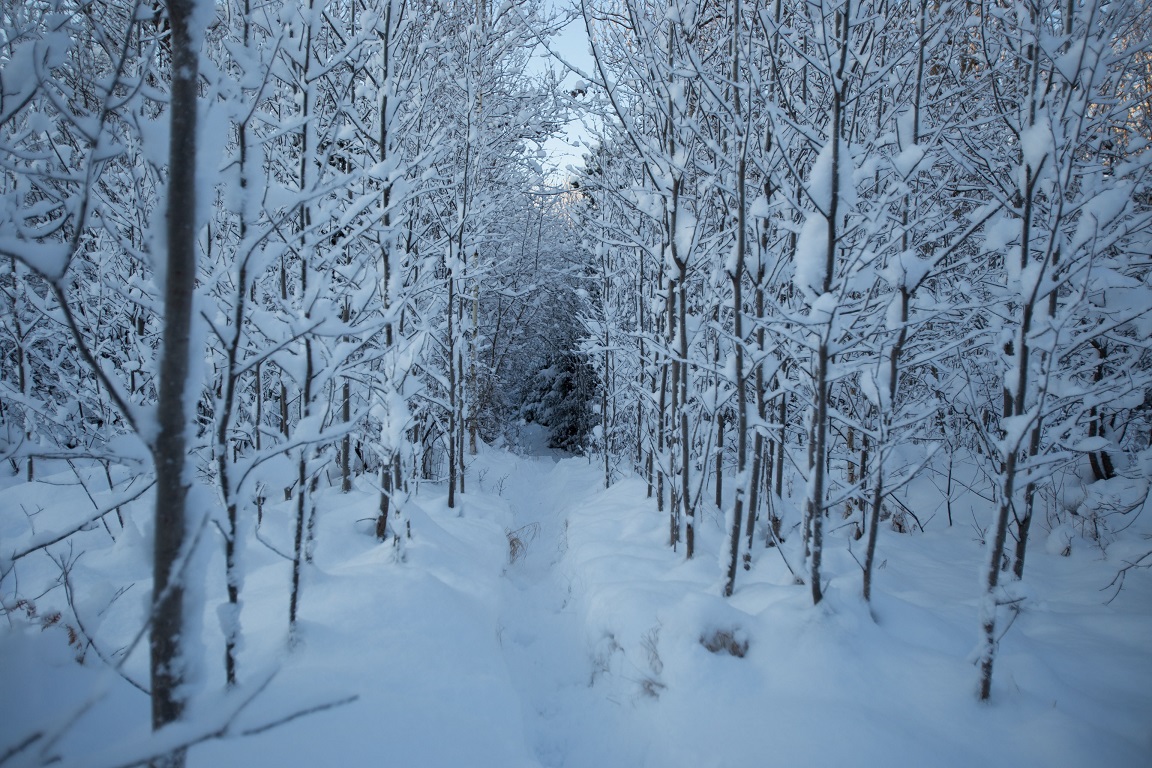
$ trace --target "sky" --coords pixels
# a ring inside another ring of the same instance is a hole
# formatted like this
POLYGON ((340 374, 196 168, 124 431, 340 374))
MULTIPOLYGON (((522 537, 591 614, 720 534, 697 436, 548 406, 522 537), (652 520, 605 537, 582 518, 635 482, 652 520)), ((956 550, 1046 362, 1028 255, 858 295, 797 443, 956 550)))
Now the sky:
MULTIPOLYGON (((562 179, 567 175, 567 167, 571 165, 580 167, 584 151, 584 144, 591 136, 581 118, 572 120, 565 126, 560 135, 549 139, 544 145, 547 156, 543 163, 552 170, 562 179)), ((552 49, 570 64, 586 71, 591 69, 593 62, 589 51, 586 32, 582 18, 577 16, 563 28, 551 42, 552 49)), ((560 63, 541 47, 536 64, 542 69, 548 65, 562 70, 565 66, 560 63)), ((570 87, 582 79, 577 75, 569 72, 562 82, 570 87)), ((549 0, 548 5, 555 9, 563 8, 565 3, 549 0)))

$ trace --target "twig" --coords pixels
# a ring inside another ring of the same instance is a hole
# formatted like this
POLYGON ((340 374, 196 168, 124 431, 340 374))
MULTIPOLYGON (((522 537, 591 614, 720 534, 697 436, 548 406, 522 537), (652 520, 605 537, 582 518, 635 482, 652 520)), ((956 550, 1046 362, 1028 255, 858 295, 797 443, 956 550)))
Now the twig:
POLYGON ((1117 572, 1113 579, 1104 587, 1099 591, 1104 591, 1116 585, 1116 592, 1105 602, 1106 606, 1116 599, 1122 590, 1127 572, 1135 568, 1152 568, 1152 562, 1145 563, 1144 561, 1152 557, 1152 551, 1148 551, 1134 561, 1125 561, 1127 564, 1117 572))
POLYGON ((795 582, 802 584, 804 582, 795 572, 784 554, 782 545, 773 526, 770 521, 766 527, 773 542, 778 552, 793 578, 795 582))
POLYGON ((38 542, 33 537, 33 542, 27 545, 22 549, 18 549, 6 558, 9 562, 13 562, 41 549, 51 546, 77 533, 87 529, 87 527, 99 521, 105 516, 113 512, 118 508, 137 499, 150 489, 156 481, 152 479, 134 492, 121 497, 100 508, 79 523, 70 527, 60 534, 52 534, 45 540, 38 542))
POLYGON ((26 737, 21 741, 11 746, 2 754, 0 754, 0 765, 2 765, 12 758, 25 750, 37 741, 44 737, 44 732, 34 732, 26 737))
POLYGON ((923 534, 924 528, 916 514, 905 504, 897 497, 893 495, 888 497, 893 501, 899 505, 908 514, 912 516, 917 525, 923 534))
MULTIPOLYGON (((69 459, 65 461, 76 477, 80 486, 83 490, 94 508, 100 509, 92 493, 83 477, 72 460, 69 459)), ((104 519, 104 516, 101 516, 100 520, 111 538, 115 541, 115 536, 113 536, 109 527, 104 519)))
POLYGON ((357 693, 344 698, 321 704, 295 712, 279 719, 257 726, 240 731, 238 735, 242 737, 257 735, 280 726, 309 715, 351 704, 360 699, 357 693))
POLYGON ((1021 612, 1020 605, 1025 599, 1022 597, 1007 600, 995 602, 997 606, 1009 606, 1011 609, 1011 617, 1001 633, 996 639, 997 646, 1007 633, 1021 612))
POLYGON ((218 728, 189 736, 151 752, 145 756, 114 764, 107 768, 133 768, 150 764, 157 759, 207 741, 237 737, 241 738, 260 734, 306 716, 353 703, 359 699, 359 695, 353 695, 302 709, 280 718, 255 726, 237 731, 233 730, 235 718, 249 706, 264 691, 273 678, 269 677, 240 702, 236 708, 230 713, 226 722, 218 728))
MULTIPOLYGON (((88 647, 92 648, 98 658, 128 683, 144 694, 150 696, 150 691, 123 671, 122 665, 115 663, 107 657, 96 643, 94 637, 86 628, 74 601, 73 592, 69 575, 72 566, 65 564, 62 558, 56 562, 61 569, 66 599, 76 623, 79 631, 83 636, 88 647)), ((117 592, 105 610, 127 590, 123 589, 117 592)))
POLYGON ((273 544, 262 537, 258 526, 253 529, 254 537, 269 550, 286 560, 290 561, 294 560, 293 556, 287 554, 281 551, 273 544))

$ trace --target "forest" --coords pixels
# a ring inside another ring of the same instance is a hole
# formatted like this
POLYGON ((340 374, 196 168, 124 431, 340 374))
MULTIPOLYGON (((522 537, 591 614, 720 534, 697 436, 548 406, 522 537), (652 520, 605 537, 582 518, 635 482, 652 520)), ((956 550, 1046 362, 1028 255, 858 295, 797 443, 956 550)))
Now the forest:
MULTIPOLYGON (((417 627, 446 611, 423 580, 456 560, 484 575, 443 577, 484 606, 515 582, 519 602, 564 572, 584 589, 584 619, 616 629, 555 628, 554 643, 588 659, 591 690, 625 659, 644 668, 636 696, 672 708, 700 650, 770 667, 764 640, 780 599, 797 633, 825 642, 860 630, 867 659, 886 620, 930 626, 891 606, 914 592, 942 608, 974 651, 947 655, 963 673, 932 676, 970 707, 1008 706, 1022 685, 999 677, 1000 648, 1071 588, 1085 614, 1117 622, 1090 654, 1118 659, 1093 695, 1135 713, 1104 764, 1135 765, 1152 754, 1152 655, 1140 647, 1152 625, 1152 363, 1152 7, 1141 0, 587 0, 5 0, 0 15, 0 650, 0 705, 7 712, 68 663, 118 692, 47 700, 0 728, 0 765, 189 765, 197 755, 356 709, 361 692, 300 681, 332 628, 364 608, 335 589, 335 572, 368 557, 372 599, 417 627), (633 605, 661 614, 624 639, 627 601, 591 553, 605 550, 623 573, 660 561, 661 598, 633 605), (83 726, 125 695, 138 724, 83 726), (971 572, 937 594, 924 574, 962 565, 971 572)), ((697 759, 618 751, 615 758, 539 743, 523 765, 702 765, 697 759)), ((552 596, 496 612, 517 638, 543 633, 552 596)), ((415 752, 397 765, 468 765, 415 752)), ((492 745, 472 765, 514 765, 492 745)), ((1078 630, 1048 615, 1044 631, 1071 638, 1078 630)), ((222 751, 204 764, 250 764, 222 751)))

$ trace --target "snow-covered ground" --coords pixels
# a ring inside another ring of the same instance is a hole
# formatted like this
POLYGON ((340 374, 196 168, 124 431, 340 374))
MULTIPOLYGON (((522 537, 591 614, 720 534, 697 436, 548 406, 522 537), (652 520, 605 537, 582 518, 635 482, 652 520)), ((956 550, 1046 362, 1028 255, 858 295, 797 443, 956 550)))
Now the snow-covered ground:
MULTIPOLYGON (((1121 594, 1108 605, 1106 587, 1124 556, 1124 540, 1106 552, 1078 539, 1067 558, 1040 536, 1030 556, 1022 610, 1002 639, 991 704, 977 704, 971 652, 977 641, 978 578, 984 551, 972 526, 935 519, 912 536, 882 531, 873 609, 859 599, 860 571, 841 542, 828 548, 828 597, 813 609, 808 588, 796 586, 778 550, 757 548, 753 570, 740 573, 735 596, 722 599, 721 522, 714 516, 700 525, 699 557, 689 562, 666 546, 667 525, 636 478, 602 489, 602 466, 583 458, 551 456, 529 430, 519 453, 485 448, 471 463, 462 508, 450 511, 440 489, 427 484, 407 510, 413 536, 400 547, 379 544, 371 535, 375 496, 367 486, 346 496, 330 490, 321 497, 317 550, 303 589, 300 642, 289 652, 286 642, 288 563, 250 537, 247 541, 240 693, 221 698, 222 654, 213 605, 206 610, 201 695, 193 718, 240 734, 314 707, 321 710, 257 733, 200 744, 189 753, 191 766, 403 766, 407 768, 846 766, 1152 766, 1152 579, 1147 571, 1132 572, 1121 594), (237 717, 228 718, 237 701, 267 683, 237 717)), ((88 651, 82 667, 68 643, 72 617, 62 588, 25 592, 59 575, 59 565, 42 554, 19 562, 21 596, 35 599, 37 616, 10 607, 8 625, 0 628, 0 755, 33 733, 63 734, 51 747, 65 765, 114 765, 146 739, 149 701, 88 651)), ((74 538, 70 581, 85 629, 111 660, 131 642, 148 595, 148 505, 143 502, 111 525, 115 543, 101 526, 74 538)), ((73 515, 84 491, 46 476, 33 486, 5 477, 0 544, 28 535, 26 511, 73 515)), ((123 674, 146 681, 145 642, 123 664, 123 674)), ((208 594, 221 595, 220 553, 212 553, 208 594)), ((266 531, 289 518, 286 506, 265 508, 266 531)), ((6 764, 35 764, 43 749, 33 745, 6 764)), ((69 563, 67 544, 51 550, 69 563)))

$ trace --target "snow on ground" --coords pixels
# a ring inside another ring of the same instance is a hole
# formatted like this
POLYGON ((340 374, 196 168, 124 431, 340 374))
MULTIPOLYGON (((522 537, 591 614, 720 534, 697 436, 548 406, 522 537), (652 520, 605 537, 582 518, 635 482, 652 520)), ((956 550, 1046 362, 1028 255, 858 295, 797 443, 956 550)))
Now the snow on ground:
MULTIPOLYGON (((547 451, 538 429, 526 426, 518 441, 522 454, 486 448, 471 462, 462 508, 449 511, 442 489, 427 484, 407 510, 413 537, 398 547, 376 543, 370 528, 376 498, 367 485, 348 495, 323 492, 315 561, 304 582, 300 643, 289 652, 286 642, 288 564, 252 539, 248 541, 240 678, 252 685, 279 671, 233 726, 242 731, 353 695, 359 698, 252 736, 202 744, 190 752, 190 766, 322 766, 656 768, 762 765, 1009 766, 1147 766, 1152 764, 1152 577, 1132 572, 1124 591, 1109 605, 1104 591, 1123 555, 1077 541, 1069 558, 1048 550, 1041 534, 1028 562, 1027 601, 1001 642, 992 704, 977 704, 972 663, 982 547, 973 528, 936 519, 912 536, 882 531, 874 609, 859 599, 859 570, 840 540, 829 545, 827 599, 813 609, 808 587, 796 586, 778 550, 757 547, 752 572, 740 571, 736 595, 722 599, 720 516, 708 516, 699 527, 699 557, 690 562, 666 546, 667 526, 637 478, 603 489, 600 464, 547 451)), ((41 617, 57 606, 63 618, 47 628, 29 617, 0 629, 0 755, 26 735, 62 721, 98 692, 100 697, 55 746, 65 765, 108 765, 147 729, 147 699, 88 654, 84 667, 75 664, 64 625, 71 621, 61 587, 36 596, 41 617)), ((89 629, 111 655, 131 641, 147 596, 147 500, 129 512, 115 544, 101 528, 78 536, 72 578, 89 629)), ((27 519, 16 509, 44 506, 44 515, 74 513, 84 499, 62 471, 55 486, 6 480, 0 542, 20 539, 27 519)), ((219 688, 221 648, 210 605, 205 619, 206 692, 219 688)), ((22 590, 59 573, 43 556, 20 564, 22 590)), ((266 535, 277 545, 275 523, 287 526, 289 505, 266 507, 266 535)), ((146 680, 145 651, 138 649, 123 668, 134 679, 146 680)), ((220 594, 219 554, 210 563, 209 594, 220 594)), ((799 542, 786 531, 784 553, 797 566, 799 542)), ((8 764, 30 764, 36 751, 26 751, 8 764)), ((208 694, 216 713, 229 705, 208 694)))

